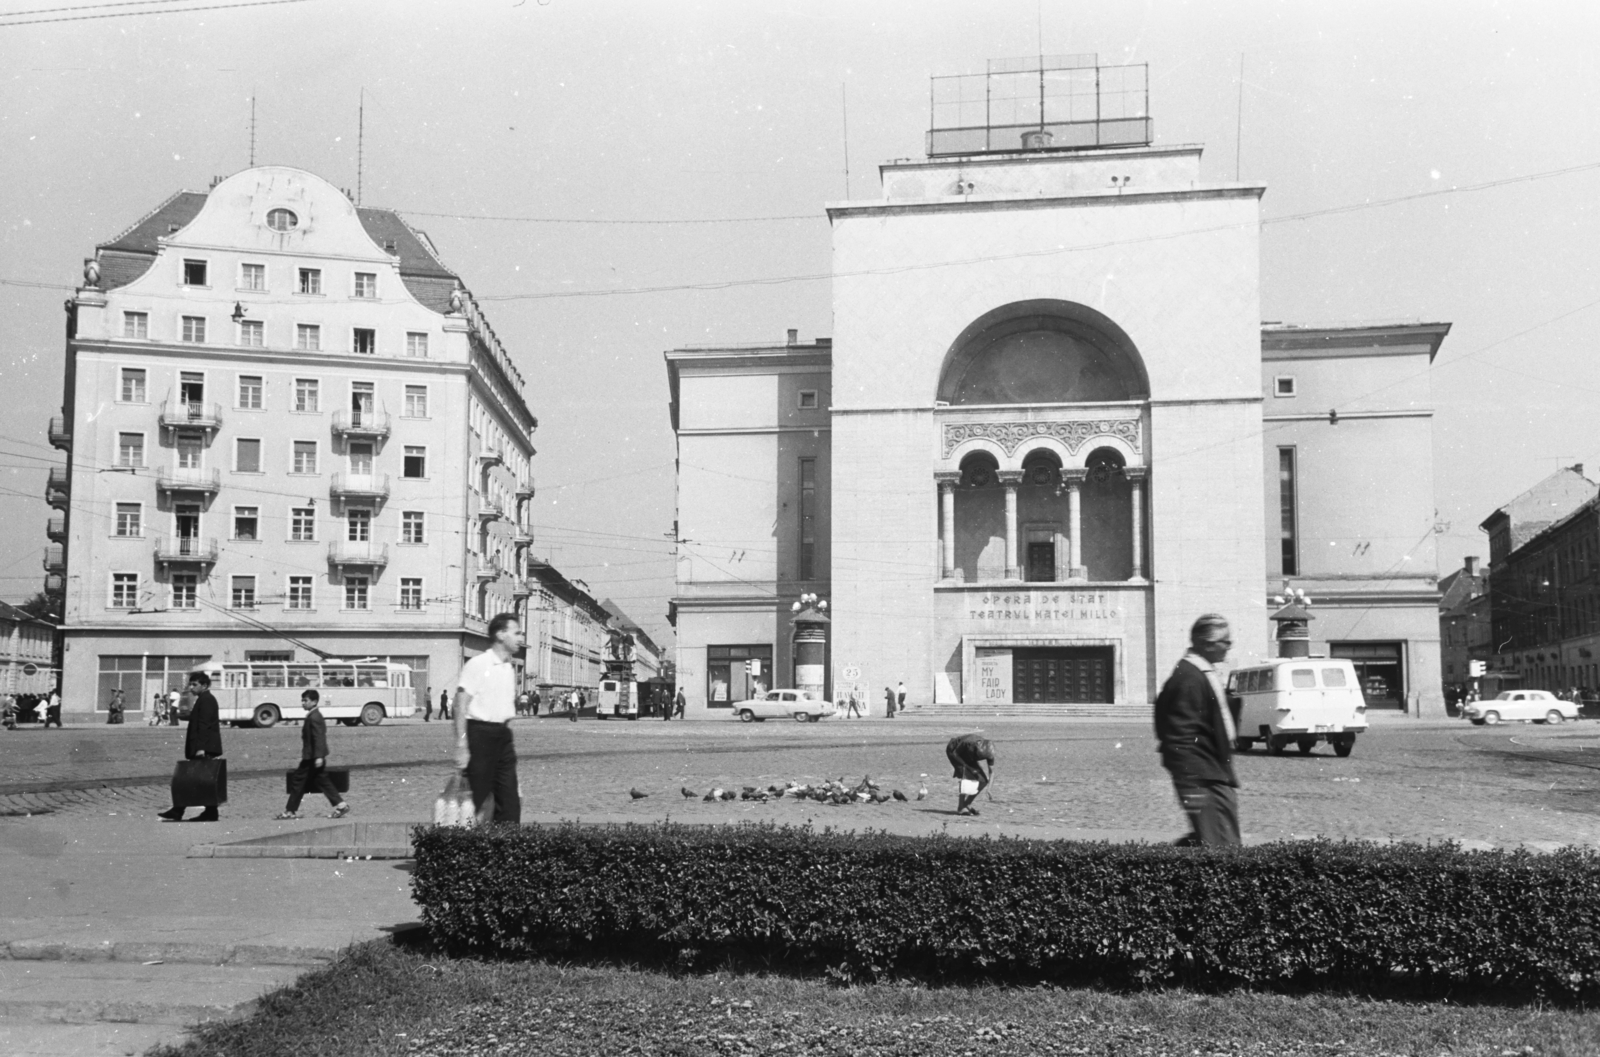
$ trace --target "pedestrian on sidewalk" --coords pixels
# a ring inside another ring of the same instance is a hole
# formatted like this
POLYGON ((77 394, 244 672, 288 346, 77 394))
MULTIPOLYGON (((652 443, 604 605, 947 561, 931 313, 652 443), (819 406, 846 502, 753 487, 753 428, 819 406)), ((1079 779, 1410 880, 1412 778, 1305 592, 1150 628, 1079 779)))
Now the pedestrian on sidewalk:
POLYGON ((424 699, 425 710, 424 715, 424 721, 428 723, 431 719, 433 708, 433 702, 432 689, 431 686, 427 688, 424 699))
POLYGON ((350 812, 349 804, 343 800, 326 773, 325 766, 328 753, 325 718, 320 710, 320 695, 316 689, 306 689, 301 696, 301 703, 306 712, 301 731, 302 757, 292 779, 285 810, 276 817, 280 820, 298 819, 301 802, 308 786, 313 784, 328 800, 332 808, 328 818, 341 818, 350 812))
POLYGON ((181 701, 182 695, 175 685, 170 689, 167 699, 167 711, 168 721, 171 726, 177 726, 181 717, 181 701))
POLYGON ((444 720, 451 718, 448 706, 448 690, 441 691, 439 702, 439 719, 444 720))
POLYGON ((1162 687, 1155 704, 1154 720, 1163 766, 1169 771, 1180 803, 1190 822, 1191 832, 1176 841, 1180 846, 1241 844, 1236 802, 1238 782, 1231 760, 1237 733, 1215 665, 1224 661, 1232 644, 1229 622, 1218 613, 1199 616, 1191 630, 1191 646, 1162 687))
POLYGON ((847 697, 847 709, 846 718, 854 717, 858 719, 861 715, 858 693, 853 687, 847 697))
POLYGON ((456 766, 466 771, 476 809, 482 822, 486 801, 493 800, 492 822, 520 823, 520 808, 514 742, 510 726, 515 714, 515 672, 510 659, 522 649, 525 639, 515 614, 501 612, 490 621, 488 629, 491 648, 467 661, 459 677, 455 704, 456 766))
MULTIPOLYGON (((217 759, 223 756, 218 703, 210 691, 210 678, 204 671, 191 673, 188 690, 194 696, 185 737, 185 759, 217 759)), ((175 804, 168 811, 158 813, 158 817, 171 821, 182 821, 185 809, 175 804)), ((217 807, 207 807, 192 821, 203 822, 219 821, 217 807)))
POLYGON ((58 729, 62 729, 62 699, 58 687, 53 687, 49 695, 46 706, 44 729, 48 729, 53 723, 58 729))
POLYGON ((123 691, 120 687, 113 690, 108 709, 107 725, 120 725, 124 724, 125 710, 123 691))
POLYGON ((905 708, 906 694, 906 689, 903 680, 898 682, 896 689, 896 712, 903 712, 905 708))
POLYGON ((975 732, 952 738, 947 744, 947 758, 953 767, 955 777, 959 782, 957 815, 979 815, 972 805, 978 795, 991 781, 995 758, 991 743, 980 734, 975 732), (985 773, 981 764, 986 761, 989 766, 989 773, 985 773))
POLYGON ((890 687, 885 687, 885 696, 886 718, 894 718, 896 707, 896 697, 894 692, 890 687))

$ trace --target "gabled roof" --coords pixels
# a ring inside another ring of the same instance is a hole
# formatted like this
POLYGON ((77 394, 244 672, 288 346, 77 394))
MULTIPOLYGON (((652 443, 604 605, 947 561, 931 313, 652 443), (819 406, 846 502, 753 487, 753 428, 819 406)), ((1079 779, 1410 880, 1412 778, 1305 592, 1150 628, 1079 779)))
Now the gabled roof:
POLYGON ((0 601, 0 620, 12 620, 24 623, 30 623, 51 628, 57 626, 50 621, 34 616, 17 606, 8 602, 0 601))
POLYGON ((1480 529, 1490 533, 1501 520, 1512 521, 1512 549, 1516 548, 1555 523, 1565 518, 1600 493, 1600 486, 1584 477, 1580 465, 1565 467, 1551 474, 1500 507, 1480 524, 1480 529))
POLYGON ((98 245, 99 250, 116 250, 154 255, 159 248, 157 239, 171 234, 185 226, 200 212, 208 197, 205 192, 178 191, 113 240, 98 245))

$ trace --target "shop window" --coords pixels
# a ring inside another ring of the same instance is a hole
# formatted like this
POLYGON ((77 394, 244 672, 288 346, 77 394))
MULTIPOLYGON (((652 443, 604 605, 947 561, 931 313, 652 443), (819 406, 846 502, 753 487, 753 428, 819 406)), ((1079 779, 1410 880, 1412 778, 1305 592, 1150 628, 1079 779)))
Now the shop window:
POLYGON ((772 670, 773 647, 769 645, 707 646, 707 676, 706 701, 709 708, 730 708, 738 701, 747 700, 765 693, 773 685, 772 670))

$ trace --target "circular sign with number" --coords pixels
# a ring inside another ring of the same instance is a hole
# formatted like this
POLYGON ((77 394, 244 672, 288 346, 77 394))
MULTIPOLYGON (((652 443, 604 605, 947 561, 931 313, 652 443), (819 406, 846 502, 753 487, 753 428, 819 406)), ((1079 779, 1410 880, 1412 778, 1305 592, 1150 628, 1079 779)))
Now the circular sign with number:
POLYGON ((861 678, 861 671, 859 666, 847 666, 843 668, 843 679, 853 682, 861 678))

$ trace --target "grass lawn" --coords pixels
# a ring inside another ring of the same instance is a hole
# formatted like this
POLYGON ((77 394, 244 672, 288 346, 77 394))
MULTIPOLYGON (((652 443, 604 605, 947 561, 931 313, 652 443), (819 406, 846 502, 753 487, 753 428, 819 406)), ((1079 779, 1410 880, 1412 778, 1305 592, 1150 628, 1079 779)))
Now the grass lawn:
POLYGON ((1172 991, 1125 995, 1079 990, 883 985, 839 987, 818 981, 724 973, 684 976, 634 969, 530 963, 498 964, 449 959, 380 941, 353 948, 341 960, 264 999, 258 1012, 246 1021, 203 1028, 184 1045, 153 1051, 160 1057, 319 1055, 668 1055, 733 1054, 898 1057, 1077 1054, 1111 1057, 1456 1055, 1586 1057, 1600 1052, 1600 1013, 1237 993, 1215 996, 1172 991))

